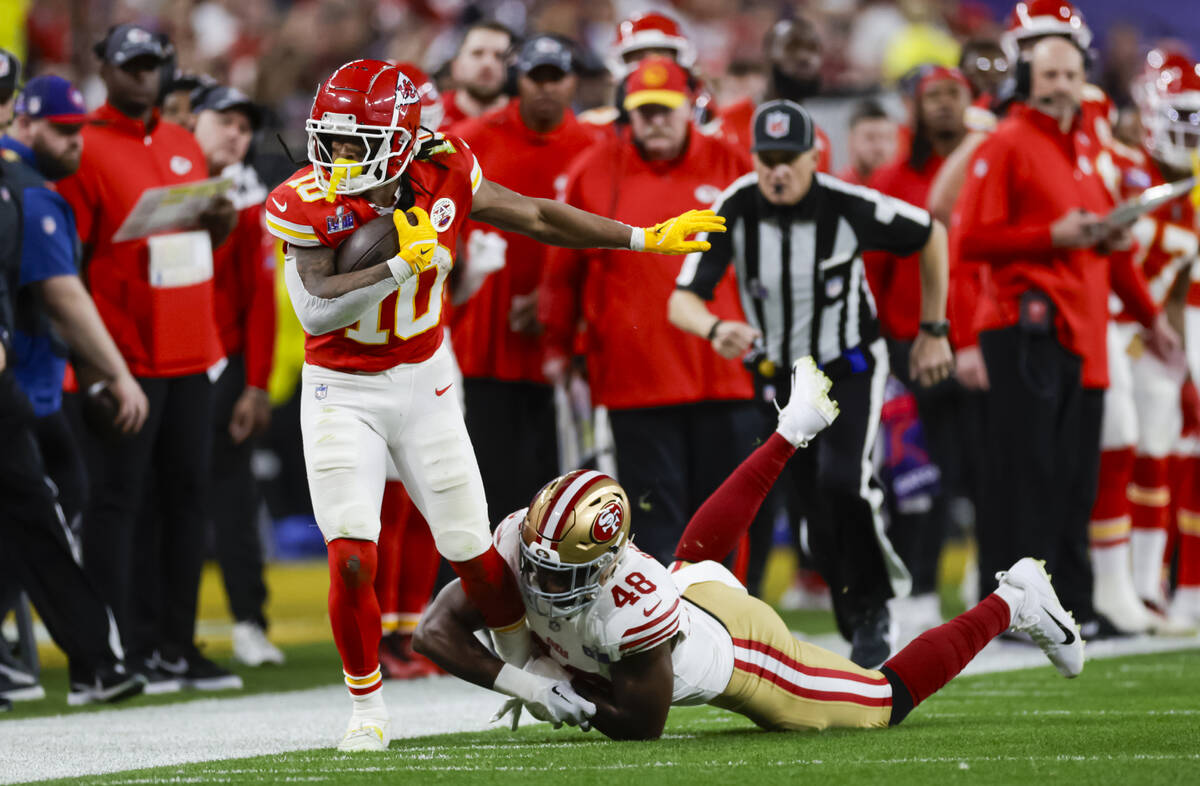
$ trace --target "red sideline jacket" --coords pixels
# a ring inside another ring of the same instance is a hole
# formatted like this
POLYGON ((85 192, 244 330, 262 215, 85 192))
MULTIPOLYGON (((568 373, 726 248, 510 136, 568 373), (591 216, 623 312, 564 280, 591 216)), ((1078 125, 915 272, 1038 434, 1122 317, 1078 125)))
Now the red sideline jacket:
MULTIPOLYGON (((739 362, 722 359, 706 341, 677 329, 667 321, 667 305, 684 257, 619 250, 554 250, 542 282, 538 316, 546 326, 548 350, 568 356, 581 309, 585 321, 589 377, 594 402, 612 409, 642 408, 714 400, 747 399, 753 395, 751 380, 739 362)), ((686 151, 675 160, 650 162, 641 158, 627 131, 605 137, 572 163, 565 198, 569 204, 639 227, 651 226, 690 209, 709 208, 727 185, 751 168, 746 153, 720 140, 692 131, 686 151)), ((731 267, 725 280, 718 286, 710 309, 720 318, 743 320, 731 267)))
POLYGON ((1052 246, 1050 225, 1064 214, 1079 207, 1103 215, 1114 204, 1094 166, 1098 142, 1083 130, 1079 116, 1067 133, 1060 132, 1055 119, 1023 105, 1016 105, 969 162, 967 179, 953 215, 962 258, 977 259, 989 264, 996 307, 978 327, 983 330, 1006 327, 1018 323, 1020 296, 1029 289, 1043 290, 1057 306, 1056 329, 1061 345, 1083 359, 1082 383, 1085 388, 1105 388, 1108 384, 1106 345, 1107 303, 1110 284, 1145 325, 1151 323, 1158 311, 1128 252, 1112 255, 1111 261, 1090 249, 1060 249, 1052 246))
POLYGON ((188 286, 157 288, 150 286, 148 243, 143 239, 113 243, 112 238, 145 189, 206 179, 208 172, 203 153, 194 138, 183 127, 160 120, 156 109, 148 125, 126 116, 107 103, 92 114, 83 130, 84 149, 78 172, 57 182, 57 188, 73 208, 81 241, 90 251, 84 275, 99 312, 134 376, 169 377, 202 373, 223 356, 214 316, 212 279, 188 286))
POLYGON ((260 186, 257 200, 239 210, 237 225, 226 242, 214 252, 215 316, 225 355, 242 354, 246 372, 246 385, 266 390, 272 366, 275 331, 275 270, 274 243, 266 229, 263 202, 265 191, 260 186))
MULTIPOLYGON (((514 296, 536 292, 551 248, 524 235, 499 230, 482 223, 469 221, 463 235, 468 239, 473 231, 498 232, 507 241, 506 267, 489 275, 477 293, 453 311, 450 324, 453 347, 464 377, 546 383, 542 370, 543 348, 542 336, 514 333, 509 326, 509 314, 514 296)), ((527 196, 553 199, 565 183, 568 164, 604 132, 578 121, 569 109, 560 125, 545 135, 530 130, 521 119, 518 100, 513 100, 504 108, 453 127, 450 133, 466 140, 490 180, 527 196)))

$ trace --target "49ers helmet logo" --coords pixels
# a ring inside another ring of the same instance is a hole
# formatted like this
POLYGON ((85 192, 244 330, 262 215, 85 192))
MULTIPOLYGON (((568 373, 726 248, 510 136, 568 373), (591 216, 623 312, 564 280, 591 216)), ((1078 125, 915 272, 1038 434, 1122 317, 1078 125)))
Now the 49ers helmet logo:
POLYGON ((620 530, 623 520, 623 515, 620 504, 615 501, 610 501, 602 509, 594 521, 591 532, 593 540, 599 543, 603 543, 613 538, 620 530))

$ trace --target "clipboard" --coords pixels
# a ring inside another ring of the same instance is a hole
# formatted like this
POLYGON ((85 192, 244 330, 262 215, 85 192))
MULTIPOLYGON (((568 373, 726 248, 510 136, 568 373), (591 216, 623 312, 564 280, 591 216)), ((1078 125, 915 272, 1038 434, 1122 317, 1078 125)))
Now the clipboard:
POLYGON ((209 205, 214 197, 225 195, 233 184, 229 177, 220 177, 169 186, 151 188, 144 191, 113 237, 114 243, 142 238, 159 233, 192 230, 200 227, 199 216, 209 205))

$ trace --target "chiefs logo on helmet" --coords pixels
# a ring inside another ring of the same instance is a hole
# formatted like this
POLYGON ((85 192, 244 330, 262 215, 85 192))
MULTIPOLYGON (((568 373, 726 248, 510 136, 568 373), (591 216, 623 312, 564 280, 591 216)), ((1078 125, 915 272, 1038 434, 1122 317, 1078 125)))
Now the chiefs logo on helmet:
POLYGON ((623 519, 623 512, 620 505, 615 501, 610 501, 603 508, 597 516, 593 524, 591 532, 593 540, 601 543, 611 540, 620 530, 623 519))

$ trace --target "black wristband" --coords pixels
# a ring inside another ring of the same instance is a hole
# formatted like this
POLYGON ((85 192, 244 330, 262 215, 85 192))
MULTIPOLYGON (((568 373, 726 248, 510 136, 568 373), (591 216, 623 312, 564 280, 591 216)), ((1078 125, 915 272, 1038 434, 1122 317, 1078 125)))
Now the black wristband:
POLYGON ((710 343, 714 338, 717 330, 720 324, 724 321, 718 318, 713 324, 708 333, 706 338, 710 343))
POLYGON ((919 329, 920 331, 935 337, 945 337, 949 334, 950 324, 949 320, 942 320, 934 322, 919 322, 919 329))

